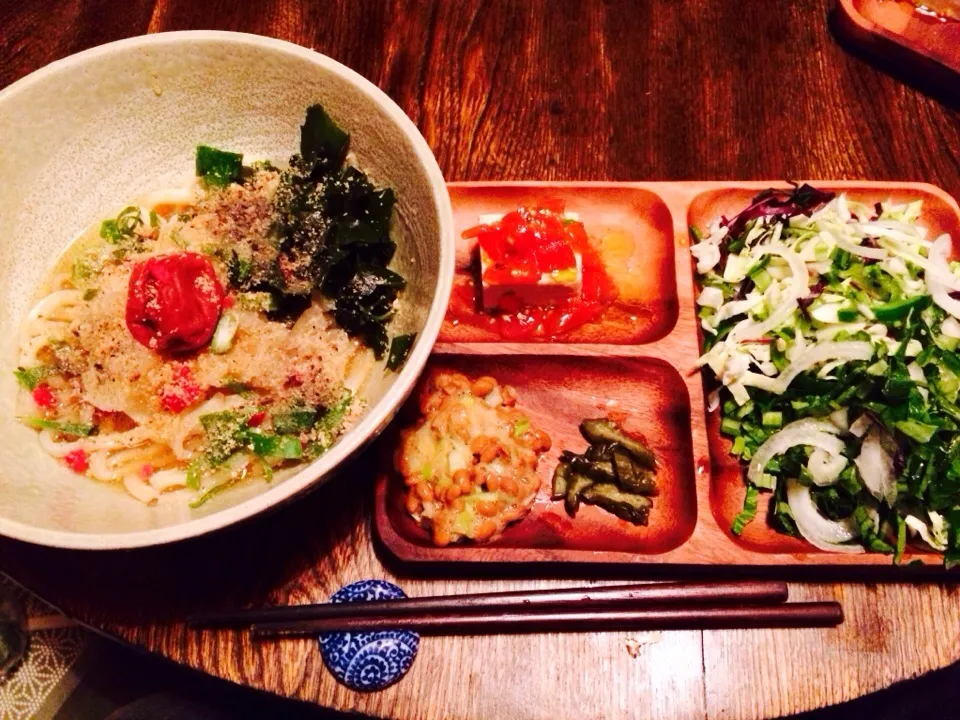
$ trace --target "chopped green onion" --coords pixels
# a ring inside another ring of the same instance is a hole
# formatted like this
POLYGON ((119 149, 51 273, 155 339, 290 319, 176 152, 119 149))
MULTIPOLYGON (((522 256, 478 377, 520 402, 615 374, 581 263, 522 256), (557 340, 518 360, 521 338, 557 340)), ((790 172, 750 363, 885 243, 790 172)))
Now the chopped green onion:
POLYGON ((762 418, 762 425, 766 427, 781 427, 783 424, 783 414, 779 411, 768 411, 763 413, 762 418))
POLYGON ((748 485, 746 491, 743 508, 741 512, 734 518, 731 528, 732 533, 739 536, 756 515, 757 509, 757 501, 759 494, 758 488, 753 485, 748 485))
POLYGON ((746 448, 746 439, 742 436, 737 436, 734 441, 731 451, 732 454, 739 456, 743 455, 746 448))
POLYGON ((754 484, 760 488, 771 490, 775 489, 776 485, 776 477, 768 473, 764 473, 759 476, 754 484))
POLYGON ((913 419, 907 419, 894 423, 895 427, 909 437, 920 443, 927 443, 932 438, 939 428, 935 426, 923 423, 913 419))
POLYGON ((896 515, 897 535, 897 539, 893 563, 898 564, 905 550, 906 542, 906 524, 903 518, 898 514, 896 515))
POLYGON ((300 459, 303 454, 302 444, 298 437, 291 435, 273 435, 250 430, 247 434, 253 452, 260 457, 276 457, 284 459, 300 459))
POLYGON ((273 414, 271 418, 275 432, 282 435, 297 434, 311 429, 316 422, 318 413, 316 409, 308 406, 295 406, 285 412, 273 414))
POLYGON ((737 421, 731 418, 723 418, 720 427, 720 432, 731 437, 739 436, 741 431, 741 424, 737 421))
POLYGON ((94 425, 90 424, 69 422, 63 422, 34 417, 23 418, 23 422, 29 426, 39 430, 46 429, 66 435, 81 437, 89 436, 96 429, 94 425))
POLYGON ((57 374, 56 368, 49 366, 37 366, 28 368, 19 367, 13 372, 21 386, 30 391, 34 390, 44 378, 57 374))

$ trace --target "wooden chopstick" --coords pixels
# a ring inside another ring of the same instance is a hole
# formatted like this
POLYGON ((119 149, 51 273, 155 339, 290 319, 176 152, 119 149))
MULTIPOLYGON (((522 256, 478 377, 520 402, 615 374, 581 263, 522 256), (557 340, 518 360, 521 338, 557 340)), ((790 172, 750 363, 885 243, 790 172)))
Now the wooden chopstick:
POLYGON ((255 624, 251 630, 251 638, 261 640, 334 632, 346 632, 403 629, 415 631, 425 635, 478 635, 544 632, 573 632, 625 630, 667 630, 828 627, 842 623, 843 617, 842 608, 835 602, 798 603, 769 606, 728 606, 665 608, 661 607, 641 610, 545 611, 530 613, 508 612, 486 612, 468 615, 410 615, 406 617, 342 617, 255 624))
POLYGON ((672 582, 534 591, 521 591, 413 598, 391 601, 377 601, 362 603, 329 603, 273 607, 196 615, 188 618, 188 624, 197 627, 228 627, 270 622, 291 622, 366 617, 406 617, 412 615, 434 615, 449 612, 460 614, 487 611, 498 613, 529 613, 545 610, 628 607, 633 608, 657 605, 724 604, 750 604, 783 603, 788 597, 787 585, 783 582, 765 581, 745 581, 741 582, 672 582))

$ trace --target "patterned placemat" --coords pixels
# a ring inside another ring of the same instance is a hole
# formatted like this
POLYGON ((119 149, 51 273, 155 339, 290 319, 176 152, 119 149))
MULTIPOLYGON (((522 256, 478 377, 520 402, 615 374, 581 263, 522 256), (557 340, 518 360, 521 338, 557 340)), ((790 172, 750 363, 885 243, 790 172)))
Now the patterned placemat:
POLYGON ((53 716, 76 685, 78 678, 70 672, 83 652, 88 638, 87 632, 73 625, 55 610, 0 574, 0 595, 13 595, 20 599, 26 611, 28 627, 32 628, 25 657, 8 675, 0 680, 0 720, 42 720, 53 716))

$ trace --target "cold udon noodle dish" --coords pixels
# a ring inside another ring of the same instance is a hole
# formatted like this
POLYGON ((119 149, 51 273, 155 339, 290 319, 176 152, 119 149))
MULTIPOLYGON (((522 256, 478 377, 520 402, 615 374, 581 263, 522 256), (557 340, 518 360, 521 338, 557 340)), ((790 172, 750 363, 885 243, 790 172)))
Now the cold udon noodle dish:
POLYGON ((193 507, 248 476, 270 481, 275 473, 322 455, 365 410, 358 392, 374 368, 397 370, 412 345, 413 335, 389 335, 390 325, 406 281, 389 267, 397 245, 391 238, 394 191, 375 187, 348 154, 349 138, 318 105, 308 109, 298 153, 283 170, 267 162, 244 165, 242 155, 205 146, 196 148, 196 180, 186 187, 154 192, 80 235, 63 255, 23 323, 19 352, 17 412, 23 422, 38 431, 42 448, 74 471, 101 482, 117 483, 137 499, 152 505, 165 492, 184 489, 193 507))

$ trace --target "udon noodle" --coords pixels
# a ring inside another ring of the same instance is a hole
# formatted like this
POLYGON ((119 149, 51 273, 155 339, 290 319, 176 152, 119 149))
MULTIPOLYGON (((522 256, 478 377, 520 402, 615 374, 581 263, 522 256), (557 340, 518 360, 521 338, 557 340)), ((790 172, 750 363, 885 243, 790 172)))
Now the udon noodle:
MULTIPOLYGON (((349 259, 352 268, 369 266, 340 252, 332 261, 318 261, 340 225, 347 228, 347 211, 338 216, 329 197, 341 179, 352 182, 363 175, 352 168, 326 167, 326 184, 318 190, 316 166, 295 155, 291 170, 281 171, 267 164, 237 171, 228 179, 209 174, 184 187, 151 193, 113 218, 88 229, 69 247, 23 323, 20 340, 18 416, 38 431, 42 449, 74 470, 100 482, 117 483, 138 500, 153 505, 164 492, 190 488, 193 506, 245 477, 272 478, 274 471, 313 459, 330 447, 364 410, 357 393, 385 349, 374 324, 351 324, 343 282, 357 284, 356 276, 342 281, 339 288, 327 285, 349 259), (302 263, 304 228, 320 219, 326 223, 322 241, 309 247, 308 264, 302 263), (323 210, 294 207, 291 195, 328 198, 323 210)), ((378 299, 388 312, 372 313, 383 328, 403 281, 378 299)), ((390 252, 380 255, 380 275, 386 276, 390 252)), ((390 243, 385 224, 375 227, 382 243, 390 243)), ((362 297, 349 309, 363 319, 362 309, 362 297)), ((384 195, 367 184, 360 188, 371 197, 384 195)))

